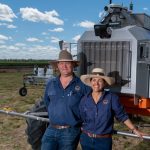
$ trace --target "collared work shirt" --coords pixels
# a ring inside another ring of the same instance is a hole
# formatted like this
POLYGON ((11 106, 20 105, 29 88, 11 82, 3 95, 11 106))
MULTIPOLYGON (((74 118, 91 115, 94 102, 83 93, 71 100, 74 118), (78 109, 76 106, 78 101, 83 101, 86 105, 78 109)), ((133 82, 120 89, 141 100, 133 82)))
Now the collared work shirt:
POLYGON ((90 89, 91 88, 85 85, 84 85, 78 77, 74 76, 72 80, 69 84, 65 89, 63 88, 59 77, 54 78, 50 80, 47 84, 45 91, 44 99, 48 110, 49 120, 50 118, 50 123, 58 125, 66 125, 75 126, 82 122, 81 121, 79 113, 79 104, 81 100, 81 99, 90 89))
POLYGON ((83 124, 82 129, 86 131, 95 134, 109 134, 113 132, 114 117, 116 117, 116 119, 122 122, 123 122, 128 119, 128 116, 124 110, 124 109, 119 100, 119 98, 117 95, 113 94, 106 90, 100 98, 99 102, 96 104, 93 99, 91 95, 91 93, 83 97, 81 101, 79 106, 81 117, 83 121, 83 124))

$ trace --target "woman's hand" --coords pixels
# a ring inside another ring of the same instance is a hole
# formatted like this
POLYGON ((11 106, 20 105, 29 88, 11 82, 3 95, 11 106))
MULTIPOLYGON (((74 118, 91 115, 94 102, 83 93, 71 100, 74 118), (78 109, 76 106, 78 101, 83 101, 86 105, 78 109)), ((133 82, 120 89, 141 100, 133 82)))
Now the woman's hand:
POLYGON ((146 134, 140 131, 136 128, 135 128, 131 131, 138 136, 138 137, 143 138, 144 134, 145 136, 146 134))
POLYGON ((148 135, 144 133, 139 130, 138 129, 138 128, 134 126, 130 119, 126 119, 128 120, 124 121, 124 123, 132 132, 133 133, 137 135, 138 137, 143 138, 144 135, 148 135))

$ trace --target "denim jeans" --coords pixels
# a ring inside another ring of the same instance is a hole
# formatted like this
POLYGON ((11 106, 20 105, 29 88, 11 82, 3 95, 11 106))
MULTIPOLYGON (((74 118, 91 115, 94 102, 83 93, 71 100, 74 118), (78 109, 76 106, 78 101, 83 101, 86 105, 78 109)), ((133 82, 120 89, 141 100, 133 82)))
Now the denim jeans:
POLYGON ((82 133, 80 137, 80 142, 82 149, 83 150, 112 150, 112 138, 92 138, 87 135, 83 133, 82 133))
POLYGON ((76 150, 79 140, 80 134, 80 128, 72 127, 64 129, 56 129, 49 126, 46 130, 44 134, 42 139, 42 143, 41 150, 76 150))

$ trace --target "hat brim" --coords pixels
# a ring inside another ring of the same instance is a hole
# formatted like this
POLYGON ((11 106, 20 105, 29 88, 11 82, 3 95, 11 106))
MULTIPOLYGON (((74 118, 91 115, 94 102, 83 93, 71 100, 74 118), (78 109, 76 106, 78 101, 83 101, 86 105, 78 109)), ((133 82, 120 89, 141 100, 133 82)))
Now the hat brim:
POLYGON ((82 75, 80 78, 83 83, 89 86, 91 86, 91 80, 90 82, 91 78, 100 78, 104 79, 107 84, 109 85, 113 85, 115 82, 114 78, 106 76, 96 75, 90 74, 86 74, 88 75, 82 75))
POLYGON ((61 59, 59 60, 57 60, 49 61, 50 64, 56 67, 57 67, 57 63, 62 62, 70 62, 74 63, 74 67, 75 67, 79 66, 80 62, 75 60, 61 59))

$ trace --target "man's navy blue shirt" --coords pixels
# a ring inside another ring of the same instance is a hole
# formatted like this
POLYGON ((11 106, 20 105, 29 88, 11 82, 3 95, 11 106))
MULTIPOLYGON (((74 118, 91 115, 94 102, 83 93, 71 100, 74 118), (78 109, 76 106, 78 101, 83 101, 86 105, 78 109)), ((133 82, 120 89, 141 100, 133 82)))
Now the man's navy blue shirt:
POLYGON ((79 106, 81 117, 83 121, 82 129, 88 132, 95 134, 109 134, 113 132, 114 117, 116 117, 116 119, 122 122, 123 122, 128 119, 128 116, 124 110, 124 108, 121 104, 117 95, 112 93, 108 91, 105 91, 101 97, 98 103, 96 104, 93 99, 90 93, 83 97, 81 101, 79 106))
POLYGON ((57 77, 50 80, 49 81, 46 86, 44 98, 48 111, 49 118, 50 122, 50 124, 62 125, 66 125, 75 126, 81 123, 81 121, 79 111, 79 104, 83 96, 87 94, 90 90, 90 87, 89 87, 82 83, 80 79, 78 77, 74 76, 72 80, 66 88, 64 89, 60 81, 60 77, 57 77))

